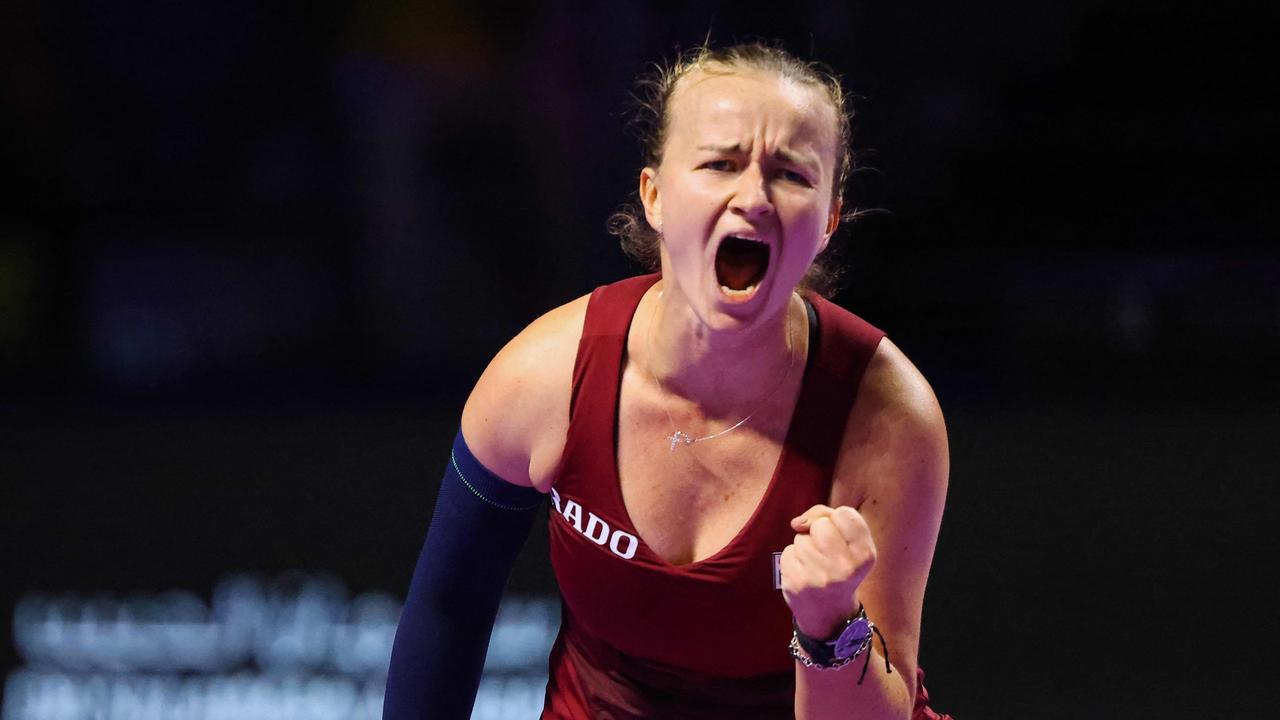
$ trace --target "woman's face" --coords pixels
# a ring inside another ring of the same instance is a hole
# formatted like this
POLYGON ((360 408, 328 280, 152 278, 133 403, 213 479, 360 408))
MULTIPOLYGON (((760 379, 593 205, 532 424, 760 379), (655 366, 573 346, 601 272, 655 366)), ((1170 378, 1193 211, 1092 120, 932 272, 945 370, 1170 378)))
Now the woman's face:
POLYGON ((681 80, 670 101, 666 141, 660 166, 642 171, 640 193, 649 223, 661 234, 661 259, 665 290, 682 295, 704 326, 714 331, 748 328, 779 312, 835 229, 839 216, 839 201, 833 201, 833 175, 838 138, 835 110, 822 89, 790 82, 770 72, 735 70, 723 73, 695 72, 681 80))

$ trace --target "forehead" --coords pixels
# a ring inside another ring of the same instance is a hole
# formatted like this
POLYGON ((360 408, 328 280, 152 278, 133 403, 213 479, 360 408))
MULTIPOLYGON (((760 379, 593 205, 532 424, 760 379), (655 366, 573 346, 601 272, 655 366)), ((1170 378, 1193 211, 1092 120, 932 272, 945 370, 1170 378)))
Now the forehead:
POLYGON ((807 146, 825 157, 834 157, 838 133, 836 110, 823 88, 787 79, 773 72, 753 69, 718 68, 711 71, 695 70, 679 80, 670 100, 667 136, 667 143, 697 143, 705 141, 739 140, 744 136, 763 135, 766 143, 777 143, 789 146, 807 146))

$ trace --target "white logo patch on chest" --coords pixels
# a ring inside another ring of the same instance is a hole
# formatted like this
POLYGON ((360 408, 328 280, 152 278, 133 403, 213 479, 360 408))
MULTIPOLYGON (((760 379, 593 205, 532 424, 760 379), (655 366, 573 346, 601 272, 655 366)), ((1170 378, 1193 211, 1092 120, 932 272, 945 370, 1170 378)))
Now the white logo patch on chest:
POLYGON ((630 559, 635 555, 639 542, 636 536, 618 529, 611 529, 607 521, 587 510, 587 520, 584 528, 582 516, 585 508, 571 499, 563 502, 558 492, 552 487, 550 494, 555 512, 561 515, 562 519, 578 532, 599 546, 607 546, 609 550, 619 558, 630 559))

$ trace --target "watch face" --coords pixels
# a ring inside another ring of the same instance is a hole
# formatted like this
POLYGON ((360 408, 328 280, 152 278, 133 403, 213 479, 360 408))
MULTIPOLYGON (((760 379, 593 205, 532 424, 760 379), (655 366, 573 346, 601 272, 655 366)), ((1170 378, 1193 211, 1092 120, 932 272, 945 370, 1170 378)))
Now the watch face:
POLYGON ((842 659, 850 657, 862 646, 870 632, 868 620, 862 616, 854 619, 843 631, 835 642, 834 653, 836 658, 842 659))

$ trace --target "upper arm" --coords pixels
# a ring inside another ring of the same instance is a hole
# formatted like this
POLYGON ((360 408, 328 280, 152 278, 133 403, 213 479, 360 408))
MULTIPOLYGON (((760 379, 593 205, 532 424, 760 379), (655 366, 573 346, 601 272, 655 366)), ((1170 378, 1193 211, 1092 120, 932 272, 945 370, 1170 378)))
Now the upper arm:
POLYGON ((569 405, 573 368, 589 296, 583 296, 538 318, 507 344, 492 360, 474 387, 463 409, 461 427, 469 448, 482 464, 503 479, 514 484, 534 487, 546 492, 562 453, 569 420, 569 405))
POLYGON ((941 411, 933 391, 920 373, 894 344, 884 339, 865 372, 846 429, 833 487, 832 506, 853 505, 866 520, 876 547, 876 564, 857 592, 870 617, 881 629, 889 642, 892 662, 902 673, 909 690, 913 693, 924 592, 945 504, 949 467, 947 436, 941 411))

